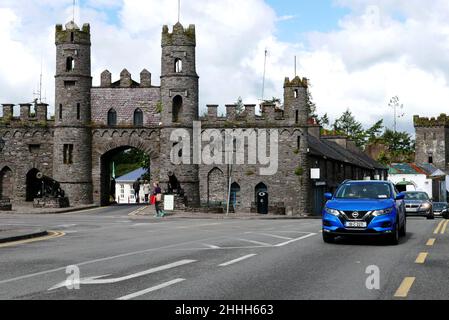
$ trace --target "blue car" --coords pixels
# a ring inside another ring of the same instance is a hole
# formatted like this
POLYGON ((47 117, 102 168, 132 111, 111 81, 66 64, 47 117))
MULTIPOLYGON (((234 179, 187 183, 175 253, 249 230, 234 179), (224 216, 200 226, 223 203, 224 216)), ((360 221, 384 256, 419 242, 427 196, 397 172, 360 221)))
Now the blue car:
POLYGON ((346 181, 339 187, 334 195, 327 193, 325 195, 327 202, 323 211, 323 239, 325 243, 332 243, 337 236, 358 236, 362 235, 373 236, 382 236, 388 239, 389 243, 396 245, 399 243, 399 238, 406 235, 406 219, 404 199, 405 193, 398 193, 391 182, 383 181, 346 181))

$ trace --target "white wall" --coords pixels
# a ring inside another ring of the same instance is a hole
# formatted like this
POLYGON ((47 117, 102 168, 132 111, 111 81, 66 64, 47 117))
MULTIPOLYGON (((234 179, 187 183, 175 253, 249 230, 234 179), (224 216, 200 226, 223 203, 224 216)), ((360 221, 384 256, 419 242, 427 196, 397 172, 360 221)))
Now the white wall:
POLYGON ((412 186, 407 186, 407 191, 420 191, 427 192, 430 198, 433 198, 432 185, 432 180, 428 179, 426 175, 400 174, 390 174, 389 176, 389 180, 395 184, 397 184, 404 181, 414 182, 417 187, 416 188, 412 186))
MULTIPOLYGON (((136 201, 133 188, 132 187, 133 183, 123 183, 117 182, 116 185, 116 200, 118 204, 121 204, 136 203, 136 201)), ((141 188, 140 195, 140 203, 144 203, 144 196, 143 191, 141 188)))

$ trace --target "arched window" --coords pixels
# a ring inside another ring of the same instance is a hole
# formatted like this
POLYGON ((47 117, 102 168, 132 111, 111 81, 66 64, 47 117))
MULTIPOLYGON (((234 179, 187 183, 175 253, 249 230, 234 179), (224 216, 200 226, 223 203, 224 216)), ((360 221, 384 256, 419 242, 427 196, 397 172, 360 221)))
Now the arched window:
POLYGON ((0 200, 3 199, 11 199, 13 195, 13 175, 11 169, 8 167, 4 167, 0 172, 0 200))
POLYGON ((136 109, 134 113, 134 126, 138 127, 142 127, 143 125, 143 113, 140 109, 136 109))
POLYGON ((182 111, 183 102, 182 97, 178 95, 173 100, 173 109, 172 111, 173 119, 172 119, 174 123, 179 122, 179 116, 182 111))
POLYGON ((116 126, 117 124, 117 114, 115 110, 114 109, 110 109, 108 113, 108 126, 116 126))
POLYGON ((175 73, 181 73, 183 70, 183 63, 181 59, 177 58, 176 60, 175 58, 175 73))
POLYGON ((66 70, 67 72, 71 71, 75 69, 75 61, 72 57, 68 57, 66 60, 66 70))

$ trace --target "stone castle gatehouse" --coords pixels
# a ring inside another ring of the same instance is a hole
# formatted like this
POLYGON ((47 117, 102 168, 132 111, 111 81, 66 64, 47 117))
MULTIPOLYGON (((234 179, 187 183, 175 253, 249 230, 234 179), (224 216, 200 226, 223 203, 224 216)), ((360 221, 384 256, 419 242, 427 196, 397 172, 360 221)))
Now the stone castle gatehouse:
POLYGON ((226 105, 227 116, 222 118, 217 115, 218 105, 209 105, 207 115, 199 118, 199 77, 196 71, 196 34, 194 24, 185 29, 179 22, 171 30, 165 25, 162 31, 161 86, 153 85, 150 71, 142 70, 138 83, 126 69, 121 72, 119 81, 113 81, 110 71, 104 71, 101 75, 101 83, 99 87, 92 86, 90 25, 85 23, 80 29, 73 21, 64 26, 56 25, 56 35, 55 118, 49 121, 46 104, 20 104, 20 117, 13 116, 14 104, 3 104, 3 116, 0 121, 0 135, 4 145, 0 153, 0 196, 15 201, 32 201, 40 185, 35 176, 39 171, 61 183, 72 204, 108 204, 111 178, 109 163, 114 155, 131 147, 147 152, 151 159, 151 180, 159 180, 164 188, 168 184, 170 171, 175 174, 185 192, 185 203, 191 205, 226 203, 229 186, 233 197, 232 201, 238 211, 254 210, 257 194, 262 191, 268 192, 270 209, 293 215, 310 211, 311 204, 310 167, 308 159, 309 145, 307 98, 307 80, 297 77, 292 80, 286 78, 284 85, 284 106, 282 110, 270 104, 263 105, 261 115, 256 115, 256 105, 246 105, 243 113, 238 113, 235 105, 226 105), (194 121, 200 121, 203 129, 229 130, 276 129, 279 134, 279 160, 277 173, 270 176, 259 176, 260 165, 234 166, 230 187, 228 166, 224 165, 172 164, 169 156, 175 144, 169 139, 174 130, 182 128, 192 132, 194 121))

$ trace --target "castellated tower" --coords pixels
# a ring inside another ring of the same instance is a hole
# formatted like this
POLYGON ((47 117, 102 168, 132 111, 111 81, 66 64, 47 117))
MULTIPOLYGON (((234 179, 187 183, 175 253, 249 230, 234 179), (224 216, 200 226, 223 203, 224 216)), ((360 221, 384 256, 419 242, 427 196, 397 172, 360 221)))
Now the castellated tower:
POLYGON ((161 151, 165 172, 161 172, 161 182, 166 182, 169 170, 174 172, 186 194, 189 204, 194 205, 199 204, 199 188, 198 165, 193 164, 193 149, 191 153, 191 164, 186 164, 174 166, 170 160, 170 152, 174 145, 170 140, 170 136, 173 130, 180 127, 190 132, 191 146, 194 138, 192 134, 193 130, 193 122, 198 120, 199 116, 199 78, 196 71, 196 39, 195 26, 191 25, 186 29, 178 22, 170 33, 168 26, 163 26, 162 37, 161 80, 161 100, 163 108, 161 115, 162 128, 161 131, 161 151))
POLYGON ((56 25, 56 48, 55 105, 54 159, 54 179, 60 182, 71 203, 82 204, 92 204, 92 142, 90 125, 91 119, 90 91, 92 86, 91 67, 91 53, 90 30, 89 24, 84 24, 81 30, 74 22, 69 22, 64 29, 62 25, 56 25))

